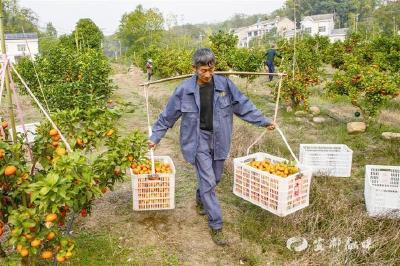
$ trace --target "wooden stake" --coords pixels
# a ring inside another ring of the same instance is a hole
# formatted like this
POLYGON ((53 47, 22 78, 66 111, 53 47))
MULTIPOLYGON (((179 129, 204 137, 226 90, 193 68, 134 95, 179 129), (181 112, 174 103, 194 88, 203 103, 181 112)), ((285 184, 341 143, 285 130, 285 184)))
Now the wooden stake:
MULTIPOLYGON (((7 61, 7 64, 4 69, 5 73, 5 84, 7 92, 8 106, 9 114, 11 125, 13 139, 14 143, 17 141, 17 137, 15 119, 13 108, 12 97, 12 90, 11 92, 9 77, 7 73, 9 65, 7 61)), ((4 1, 0 0, 0 31, 1 45, 1 49, 3 56, 3 61, 4 61, 6 54, 6 46, 5 41, 4 26, 3 22, 4 18, 3 9, 3 2, 4 1)))
MULTIPOLYGON (((287 74, 281 73, 277 73, 257 72, 247 72, 229 71, 216 71, 218 72, 214 72, 214 74, 221 75, 244 75, 249 76, 253 75, 258 76, 267 76, 271 75, 276 76, 287 76, 287 74)), ((192 76, 194 75, 193 73, 191 74, 181 75, 179 76, 162 79, 154 81, 141 84, 140 85, 140 86, 144 86, 153 84, 162 83, 168 81, 176 80, 181 79, 187 78, 192 76)))

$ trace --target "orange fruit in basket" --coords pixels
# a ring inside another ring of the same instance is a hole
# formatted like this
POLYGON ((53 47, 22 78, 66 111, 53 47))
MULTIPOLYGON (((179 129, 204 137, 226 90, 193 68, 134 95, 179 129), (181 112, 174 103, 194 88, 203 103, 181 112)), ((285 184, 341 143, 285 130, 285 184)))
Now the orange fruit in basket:
POLYGON ((136 174, 140 174, 140 170, 141 171, 139 167, 135 167, 137 168, 133 169, 133 173, 136 174))
POLYGON ((15 174, 17 169, 15 166, 11 165, 9 167, 8 165, 5 169, 4 174, 6 176, 10 176, 15 174))

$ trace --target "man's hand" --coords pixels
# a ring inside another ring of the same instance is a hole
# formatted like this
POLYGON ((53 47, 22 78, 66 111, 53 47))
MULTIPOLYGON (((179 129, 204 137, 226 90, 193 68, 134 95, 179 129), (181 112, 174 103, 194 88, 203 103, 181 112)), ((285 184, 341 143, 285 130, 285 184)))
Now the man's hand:
POLYGON ((147 141, 149 149, 155 149, 157 145, 158 144, 153 143, 152 141, 148 140, 148 143, 147 141))
POLYGON ((278 125, 274 122, 271 123, 271 124, 267 126, 267 129, 270 130, 274 130, 277 126, 278 125))

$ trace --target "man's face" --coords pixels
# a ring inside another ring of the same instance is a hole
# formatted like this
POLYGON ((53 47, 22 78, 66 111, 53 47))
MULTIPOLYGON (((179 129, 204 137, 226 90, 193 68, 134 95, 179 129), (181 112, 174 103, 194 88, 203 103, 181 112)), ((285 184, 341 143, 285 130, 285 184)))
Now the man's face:
POLYGON ((210 82, 212 78, 214 71, 215 68, 214 65, 206 65, 204 66, 198 66, 200 67, 193 66, 193 68, 196 73, 198 77, 198 83, 200 84, 204 84, 210 82))

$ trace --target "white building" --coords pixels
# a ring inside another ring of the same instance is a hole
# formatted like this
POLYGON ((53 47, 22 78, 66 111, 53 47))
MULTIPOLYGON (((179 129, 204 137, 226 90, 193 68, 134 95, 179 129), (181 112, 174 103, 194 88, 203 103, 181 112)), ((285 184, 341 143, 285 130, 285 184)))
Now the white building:
POLYGON ((301 32, 308 34, 312 36, 318 35, 323 36, 327 36, 331 42, 340 41, 344 41, 347 33, 348 28, 335 29, 334 14, 322 14, 309 16, 304 17, 301 22, 301 32))
POLYGON ((311 35, 314 36, 314 35, 329 36, 332 31, 334 28, 334 14, 321 14, 323 15, 318 15, 308 16, 304 17, 301 22, 301 31, 302 31, 311 35))
POLYGON ((293 21, 292 21, 286 17, 278 17, 268 20, 260 21, 254 24, 247 27, 238 28, 232 30, 234 34, 238 37, 239 41, 238 46, 241 47, 248 47, 251 40, 258 37, 261 37, 266 34, 272 32, 276 32, 276 34, 283 36, 286 31, 293 30, 295 26, 293 21))
POLYGON ((20 57, 29 56, 31 55, 32 59, 39 53, 38 37, 36 33, 5 33, 6 48, 8 59, 14 64, 20 57))

